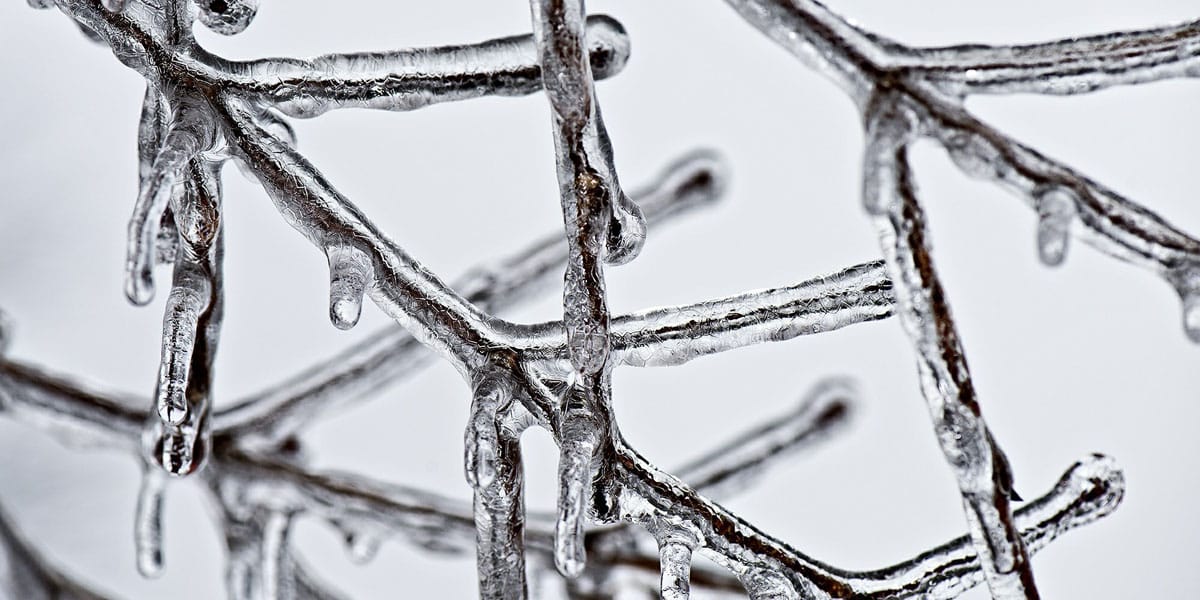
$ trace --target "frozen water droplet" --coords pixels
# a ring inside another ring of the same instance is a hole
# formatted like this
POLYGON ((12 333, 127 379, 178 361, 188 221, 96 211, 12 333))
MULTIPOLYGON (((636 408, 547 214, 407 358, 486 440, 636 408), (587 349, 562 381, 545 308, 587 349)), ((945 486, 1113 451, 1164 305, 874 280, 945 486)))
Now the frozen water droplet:
POLYGON ((194 425, 186 422, 181 427, 175 427, 161 424, 157 427, 163 431, 157 436, 152 454, 152 459, 171 475, 180 476, 188 475, 200 469, 206 462, 210 440, 208 435, 202 435, 194 425))
POLYGON ((345 543, 351 560, 356 564, 363 565, 368 563, 377 555, 384 537, 378 532, 371 530, 368 526, 355 529, 342 525, 345 529, 344 534, 345 543))
POLYGON ((160 576, 163 566, 162 539, 162 509, 165 484, 165 473, 151 465, 144 464, 136 509, 135 524, 135 545, 138 571, 143 577, 152 578, 160 576))
POLYGON ((28 0, 28 5, 33 8, 40 9, 45 9, 50 8, 54 6, 54 0, 28 0))
POLYGON ((258 8, 259 0, 198 0, 200 21, 207 27, 217 33, 224 35, 235 35, 245 30, 250 24, 256 15, 258 8))
POLYGON ((159 404, 158 409, 158 413, 161 420, 166 424, 174 426, 178 426, 184 423, 188 416, 188 408, 185 402, 180 398, 169 398, 159 404))
POLYGON ((327 250, 330 272, 330 295, 329 312, 331 321, 336 328, 347 330, 356 326, 360 316, 364 294, 371 281, 370 261, 360 250, 347 246, 335 245, 327 250))
POLYGON ((113 12, 117 12, 118 13, 124 11, 127 4, 127 0, 101 0, 104 7, 113 12))
POLYGON ((1192 342, 1200 343, 1200 265, 1190 263, 1176 269, 1168 274, 1168 280, 1174 285, 1182 301, 1182 319, 1185 332, 1192 342))
POLYGON ((641 208, 623 193, 619 191, 620 199, 613 203, 612 210, 613 217, 608 227, 608 235, 605 261, 610 264, 617 265, 625 264, 636 258, 645 242, 647 234, 647 226, 641 208))
POLYGON ((1038 217, 1037 243, 1039 257, 1042 263, 1048 266, 1058 266, 1064 261, 1069 242, 1070 226, 1076 215, 1077 207, 1074 193, 1064 188, 1054 188, 1038 195, 1036 200, 1038 217))

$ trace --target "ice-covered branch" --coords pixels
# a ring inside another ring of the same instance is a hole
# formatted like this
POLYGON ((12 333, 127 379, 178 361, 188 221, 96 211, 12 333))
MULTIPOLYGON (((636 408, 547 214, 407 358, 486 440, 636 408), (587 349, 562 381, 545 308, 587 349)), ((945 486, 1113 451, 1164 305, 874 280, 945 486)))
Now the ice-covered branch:
POLYGON ((1144 83, 1163 79, 1200 76, 1200 21, 1138 31, 1117 32, 1039 43, 1007 46, 967 45, 938 48, 908 48, 892 65, 904 69, 908 76, 931 83, 953 95, 1014 93, 1073 94, 1090 92, 1114 86, 1144 83))
MULTIPOLYGON (((531 94, 542 90, 542 79, 531 36, 523 35, 498 39, 472 45, 349 54, 333 54, 306 60, 290 59, 264 59, 241 63, 229 63, 224 68, 230 72, 235 86, 294 117, 313 117, 332 109, 354 107, 401 111, 419 108, 436 103, 488 96, 518 96, 531 94)), ((598 79, 610 77, 622 69, 629 56, 629 41, 619 22, 605 16, 591 16, 587 24, 588 53, 593 72, 598 79)))
POLYGON ((917 117, 919 135, 936 138, 967 173, 997 181, 1027 198, 1041 217, 1039 253, 1047 264, 1061 263, 1068 232, 1078 232, 1086 242, 1118 258, 1156 270, 1172 284, 1183 300, 1185 330, 1191 339, 1200 344, 1200 241, 1182 232, 1152 212, 1067 167, 1015 141, 976 119, 963 108, 961 94, 1018 92, 1075 93, 1157 79, 1200 76, 1200 22, 1142 31, 1122 32, 1038 44, 1004 47, 966 46, 924 49, 905 47, 856 28, 814 0, 727 0, 745 19, 790 52, 843 86, 868 120, 872 112, 896 102, 917 117))
POLYGON ((336 246, 354 249, 368 259, 375 275, 368 293, 383 310, 411 331, 417 339, 436 350, 464 372, 484 364, 486 348, 502 345, 491 317, 469 303, 411 258, 397 245, 380 232, 303 157, 287 143, 259 126, 246 106, 229 96, 223 96, 213 104, 225 135, 238 156, 249 165, 286 220, 321 250, 336 246))
MULTIPOLYGON (((862 264, 788 287, 746 293, 731 297, 688 305, 656 309, 612 318, 611 330, 613 360, 620 364, 639 366, 663 366, 680 364, 702 356, 769 341, 782 341, 805 335, 835 330, 853 324, 886 318, 892 314, 894 301, 892 286, 881 261, 862 264)), ((527 360, 565 359, 563 324, 554 322, 529 327, 526 336, 517 341, 527 360)))
MULTIPOLYGON (((700 551, 742 577, 752 597, 876 599, 925 598, 952 599, 985 579, 969 537, 960 538, 900 565, 876 571, 858 572, 839 570, 812 559, 773 538, 700 496, 676 479, 655 469, 629 449, 623 449, 616 467, 625 486, 622 492, 622 517, 629 521, 646 522, 662 517, 690 525, 701 533, 700 551), (756 595, 756 587, 775 589, 782 596, 756 595)), ((1061 533, 1111 513, 1121 499, 1124 488, 1123 477, 1107 457, 1093 456, 1072 466, 1049 494, 1033 501, 1016 514, 1020 533, 1031 551, 1039 550, 1061 533)))
POLYGON ((932 125, 929 129, 959 167, 972 176, 993 180, 1022 197, 1039 215, 1039 254, 1048 265, 1061 262, 1069 232, 1107 254, 1157 273, 1175 288, 1183 302, 1183 328, 1193 341, 1200 343, 1200 241, 1176 228, 1155 213, 1066 166, 1012 139, 944 100, 927 94, 921 103, 909 103, 932 125))
POLYGON ((864 165, 863 203, 880 230, 880 244, 896 287, 898 312, 916 352, 921 385, 942 451, 957 479, 976 551, 985 558, 982 563, 994 599, 1038 598, 1027 553, 1012 517, 1009 503, 1013 479, 1007 461, 984 422, 957 330, 931 255, 923 210, 918 201, 907 159, 907 146, 915 132, 915 120, 894 104, 890 108, 876 112, 868 123, 868 140, 864 165))
MULTIPOLYGON (((236 438, 239 443, 277 443, 297 431, 319 415, 346 405, 426 364, 433 356, 404 329, 397 325, 375 333, 361 342, 321 363, 302 370, 295 376, 214 413, 214 433, 236 438)), ((473 269, 452 287, 470 302, 491 314, 502 310, 546 287, 567 262, 567 246, 561 234, 549 234, 512 256, 473 269)), ((649 226, 664 222, 698 207, 710 205, 723 194, 726 168, 721 157, 706 151, 696 151, 682 156, 667 166, 655 181, 633 195, 644 211, 649 226)))

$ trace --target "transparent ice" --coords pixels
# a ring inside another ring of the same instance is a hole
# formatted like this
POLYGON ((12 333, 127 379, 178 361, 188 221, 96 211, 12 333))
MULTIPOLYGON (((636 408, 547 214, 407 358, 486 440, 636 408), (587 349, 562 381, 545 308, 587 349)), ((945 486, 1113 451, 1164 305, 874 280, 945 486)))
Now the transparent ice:
MULTIPOLYGON (((964 107, 972 94, 1073 94, 1200 73, 1200 22, 1019 46, 908 47, 862 29, 812 0, 725 0, 738 15, 844 90, 861 112, 868 143, 863 162, 862 206, 879 231, 882 259, 788 286, 691 304, 614 316, 607 305, 605 270, 632 261, 658 223, 715 200, 723 192, 725 168, 719 155, 701 150, 675 161, 643 191, 627 194, 618 180, 593 81, 619 74, 629 54, 629 41, 621 25, 607 16, 587 16, 583 0, 532 0, 532 34, 441 48, 231 62, 207 52, 191 37, 195 20, 225 36, 244 31, 259 9, 256 0, 193 3, 185 0, 29 0, 32 7, 58 9, 148 82, 138 132, 140 190, 129 225, 125 293, 137 305, 153 299, 157 264, 172 264, 154 398, 115 397, 15 360, 0 359, 0 410, 71 440, 127 450, 143 467, 135 531, 139 571, 152 578, 170 563, 163 555, 161 515, 170 477, 198 476, 208 488, 228 551, 227 588, 230 598, 339 598, 291 550, 289 534, 296 518, 317 518, 341 531, 354 560, 370 561, 381 544, 394 538, 439 553, 476 553, 481 597, 610 597, 629 592, 680 600, 701 587, 714 594, 758 598, 952 598, 984 582, 995 598, 1038 598, 1029 556, 1061 534, 1111 513, 1123 496, 1124 478, 1111 459, 1095 454, 1070 465, 1054 489, 1014 510, 1013 473, 983 417, 948 301, 931 256, 926 219, 907 154, 916 140, 932 139, 973 177, 993 180, 1024 198, 1038 217, 1036 248, 1046 266, 1060 265, 1072 235, 1117 258, 1156 271, 1180 293, 1187 336, 1200 343, 1200 244, 1153 213, 982 122, 964 107), (826 565, 769 536, 716 503, 782 459, 837 427, 857 393, 847 381, 830 379, 811 391, 796 411, 746 431, 670 475, 647 462, 622 437, 613 407, 611 377, 616 366, 668 366, 747 345, 819 333, 895 315, 912 341, 923 392, 938 441, 960 489, 968 534, 894 566, 860 573, 826 565), (454 286, 445 284, 383 233, 300 153, 288 121, 352 107, 400 111, 483 96, 540 94, 548 98, 564 228, 518 254, 480 267, 454 286), (329 319, 339 329, 353 328, 368 297, 399 324, 316 366, 219 411, 212 408, 210 392, 223 312, 220 165, 231 160, 262 185, 285 221, 323 253, 329 266, 329 319), (309 467, 300 436, 311 422, 417 370, 436 355, 461 373, 471 396, 462 463, 472 501, 309 467), (530 426, 549 430, 560 448, 555 514, 525 511, 521 436, 530 426), (493 314, 563 274, 561 321, 518 325, 493 314), (695 552, 712 559, 722 570, 691 564, 695 552)), ((48 563, 0 512, 0 550, 8 567, 0 587, 20 598, 104 598, 48 563)), ((12 332, 0 318, 0 350, 12 332)))

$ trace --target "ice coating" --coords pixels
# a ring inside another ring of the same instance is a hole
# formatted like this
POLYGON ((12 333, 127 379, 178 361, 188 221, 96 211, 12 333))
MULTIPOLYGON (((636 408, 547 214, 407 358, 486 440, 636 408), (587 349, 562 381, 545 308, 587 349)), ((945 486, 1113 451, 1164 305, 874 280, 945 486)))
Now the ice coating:
POLYGON ((881 246, 895 285, 899 315, 915 349, 921 385, 941 448, 958 482, 975 547, 986 560, 982 561, 994 599, 1038 598, 1028 556, 1011 514, 1012 475, 1007 461, 984 422, 964 353, 944 292, 933 263, 923 209, 917 200, 915 184, 907 160, 907 145, 912 139, 903 130, 914 120, 902 114, 881 112, 867 125, 869 140, 865 165, 864 203, 878 225, 881 246))
MULTIPOLYGON (((965 172, 1016 191, 1038 215, 1038 256, 1048 265, 1062 264, 1071 233, 1103 251, 1156 272, 1175 287, 1183 303, 1185 331, 1200 343, 1200 243, 1133 202, 981 122, 962 103, 968 94, 1023 92, 1066 94, 1200 73, 1197 23, 1020 46, 908 47, 857 27, 814 0, 727 0, 739 15, 841 87, 863 114, 868 138, 862 201, 880 228, 884 262, 870 261, 790 286, 611 316, 605 298, 604 265, 632 261, 644 241, 647 223, 716 197, 725 186, 724 167, 711 153, 690 155, 632 201, 619 184, 592 80, 617 74, 629 56, 628 35, 611 17, 588 17, 580 0, 533 0, 532 34, 437 48, 232 62, 202 50, 190 34, 194 15, 222 34, 242 31, 258 9, 256 1, 130 3, 60 0, 55 4, 148 82, 138 130, 139 196, 130 222, 127 289, 136 304, 151 300, 155 264, 173 263, 155 396, 133 405, 0 356, 0 411, 80 440, 139 451, 177 476, 199 472, 211 489, 229 550, 227 585, 233 598, 337 598, 289 550, 291 523, 300 516, 314 516, 343 531, 353 554, 367 560, 384 539, 400 538, 433 552, 475 552, 482 598, 527 597, 526 573, 563 572, 562 593, 601 596, 630 590, 683 598, 693 586, 721 596, 747 592, 754 598, 951 598, 985 581, 996 598, 1037 598, 1028 556, 1066 530, 1108 514, 1119 503, 1124 482, 1109 459, 1093 456, 1070 468, 1052 492, 1013 512, 1010 467, 982 415, 933 262, 906 152, 916 138, 936 140, 965 172), (899 315, 912 340, 932 421, 962 494, 969 535, 884 570, 849 572, 813 560, 712 503, 838 424, 854 391, 841 382, 824 382, 796 411, 735 438, 671 475, 646 462, 620 435, 612 408, 611 373, 618 366, 667 366, 765 341, 782 341, 899 315), (512 257, 484 265, 451 287, 388 238, 301 153, 285 116, 310 117, 344 107, 410 111, 438 102, 540 93, 549 99, 566 236, 543 240, 512 257), (403 327, 383 332, 315 368, 219 412, 211 409, 212 366, 222 317, 220 165, 230 157, 264 188, 285 220, 329 260, 330 318, 337 327, 353 327, 367 296, 403 327), (473 398, 464 439, 464 469, 473 503, 307 466, 298 435, 305 424, 425 365, 427 354, 441 355, 461 372, 473 398), (554 516, 526 513, 520 437, 532 425, 551 431, 560 449, 558 505, 554 516), (494 316, 496 311, 565 269, 561 322, 517 325, 494 316), (704 553, 726 571, 691 566, 692 552, 704 553)), ((139 494, 137 528, 140 569, 150 574, 161 568, 162 470, 148 468, 139 494)), ((35 553, 21 552, 27 564, 42 565, 35 553)))
POLYGON ((372 277, 369 258, 355 248, 335 244, 326 250, 330 273, 330 290, 329 313, 331 321, 337 329, 348 330, 356 325, 361 313, 363 298, 371 284, 372 277))
POLYGON ((165 475, 153 465, 145 465, 143 469, 136 508, 135 525, 135 544, 138 570, 143 577, 152 578, 161 574, 164 562, 163 551, 162 515, 165 487, 165 475))
MULTIPOLYGON (((402 486, 375 482, 357 475, 316 471, 292 460, 261 455, 218 444, 212 466, 204 472, 230 550, 227 571, 231 599, 256 598, 262 577, 262 552, 267 517, 272 511, 287 510, 323 518, 343 531, 384 532, 419 547, 444 552, 471 552, 476 542, 473 511, 466 502, 402 486)), ((0 392, 7 394, 6 411, 36 426, 49 426, 50 433, 59 433, 64 420, 71 422, 70 432, 91 431, 97 439, 112 439, 114 447, 134 450, 144 413, 111 409, 139 403, 110 397, 27 367, 5 363, 0 371, 0 392)), ((836 572, 825 589, 831 597, 883 598, 953 598, 984 580, 968 539, 963 537, 924 553, 913 560, 873 572, 836 572)), ((1064 532, 1112 513, 1125 490, 1122 476, 1111 459, 1093 455, 1072 466, 1049 493, 1019 509, 1014 516, 1031 552, 1038 551, 1064 532)), ((631 535, 627 525, 588 531, 588 546, 594 549, 580 583, 618 580, 639 589, 659 591, 660 578, 657 566, 648 572, 645 565, 660 563, 654 541, 631 535)), ((772 429, 776 420, 770 419, 734 437, 741 442, 717 447, 695 462, 687 470, 701 476, 726 470, 722 449, 732 455, 753 455, 757 431, 772 429)), ((527 551, 544 558, 529 563, 536 568, 553 568, 553 517, 533 514, 526 535, 527 551)), ((742 583, 724 572, 693 568, 691 583, 718 597, 743 597, 742 583)), ((316 581, 293 555, 288 563, 299 597, 341 598, 324 584, 316 581)), ((812 429, 797 431, 797 439, 821 438, 837 420, 807 420, 812 429)), ((818 408, 833 383, 820 384, 806 395, 818 408)), ((819 566, 803 556, 792 555, 799 565, 819 566)), ((706 544, 722 539, 708 537, 706 544)))
POLYGON ((259 0, 197 0, 199 11, 199 20, 208 28, 222 35, 234 35, 242 32, 248 27, 256 15, 258 8, 259 0))
POLYGON ((1037 205, 1038 220, 1037 243, 1039 258, 1047 266, 1058 266, 1064 262, 1069 241, 1070 227, 1076 212, 1074 195, 1067 190, 1053 189, 1044 192, 1038 196, 1037 205))

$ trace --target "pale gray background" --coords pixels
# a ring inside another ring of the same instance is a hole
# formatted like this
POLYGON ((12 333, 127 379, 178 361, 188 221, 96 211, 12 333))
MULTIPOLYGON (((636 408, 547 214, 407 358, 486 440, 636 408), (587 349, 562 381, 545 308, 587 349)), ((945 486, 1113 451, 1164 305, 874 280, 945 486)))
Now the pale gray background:
MULTIPOLYGON (((1019 199, 957 173, 940 149, 922 145, 914 159, 942 271, 988 420, 1013 461, 1023 495, 1042 495, 1071 462, 1095 450, 1115 455, 1128 474, 1127 500, 1113 517, 1064 537, 1034 559, 1039 582, 1046 598, 1185 598, 1200 591, 1200 521, 1194 509, 1200 487, 1199 348, 1185 341, 1174 292, 1157 278, 1076 244, 1060 270, 1041 267, 1034 251, 1035 218, 1019 199)), ((720 148, 733 162, 733 182, 727 203, 653 236, 641 258, 607 273, 616 311, 698 300, 797 281, 879 256, 875 235, 858 203, 861 129, 851 104, 828 82, 798 64, 716 0, 591 0, 589 9, 617 16, 633 38, 633 57, 623 75, 598 87, 623 183, 634 188, 678 153, 698 145, 720 148)), ((87 43, 62 16, 5 0, 0 8, 0 303, 18 323, 13 355, 121 389, 150 393, 154 385, 163 293, 150 308, 129 307, 121 294, 125 223, 136 195, 135 133, 143 83, 105 50, 87 43)), ((778 470, 757 488, 727 503, 735 512, 815 557, 846 568, 873 568, 900 561, 965 531, 956 488, 936 445, 917 386, 912 354, 896 321, 709 357, 679 368, 617 371, 615 386, 620 424, 633 445, 667 468, 760 418, 778 413, 824 374, 861 377, 868 395, 846 435, 778 470)), ((443 105, 409 114, 348 111, 296 123, 303 153, 412 255, 446 278, 560 226, 546 101, 538 96, 443 105)), ((166 516, 166 574, 152 583, 136 577, 131 531, 138 468, 126 456, 70 450, 20 424, 0 418, 0 497, 26 533, 70 571, 128 598, 219 598, 223 550, 196 488, 190 481, 171 487, 166 516)), ((1197 81, 1175 81, 1070 98, 988 97, 970 102, 983 118, 1160 212, 1185 231, 1200 233, 1200 209, 1193 181, 1200 155, 1197 81)), ((228 307, 216 388, 218 404, 282 377, 384 324, 372 306, 355 332, 338 332, 326 322, 326 270, 322 256, 280 219, 261 190, 227 169, 228 307)), ((243 35, 227 39, 200 30, 203 45, 226 56, 297 55, 466 42, 529 31, 528 7, 522 0, 417 2, 264 0, 258 21, 243 35)), ((307 435, 319 463, 467 497, 460 466, 467 397, 457 374, 442 363, 370 405, 326 420, 307 435)), ((1132 3, 1117 1, 835 2, 833 6, 870 28, 911 43, 1012 42, 1169 23, 1197 16, 1195 0, 1132 3)), ((474 595, 473 561, 426 558, 399 544, 388 544, 369 567, 351 565, 334 531, 305 521, 297 534, 304 555, 352 598, 457 597, 474 595)), ((526 436, 529 506, 552 507, 555 452, 546 434, 526 436)), ((553 297, 511 316, 523 320, 552 318, 560 311, 553 297)))

